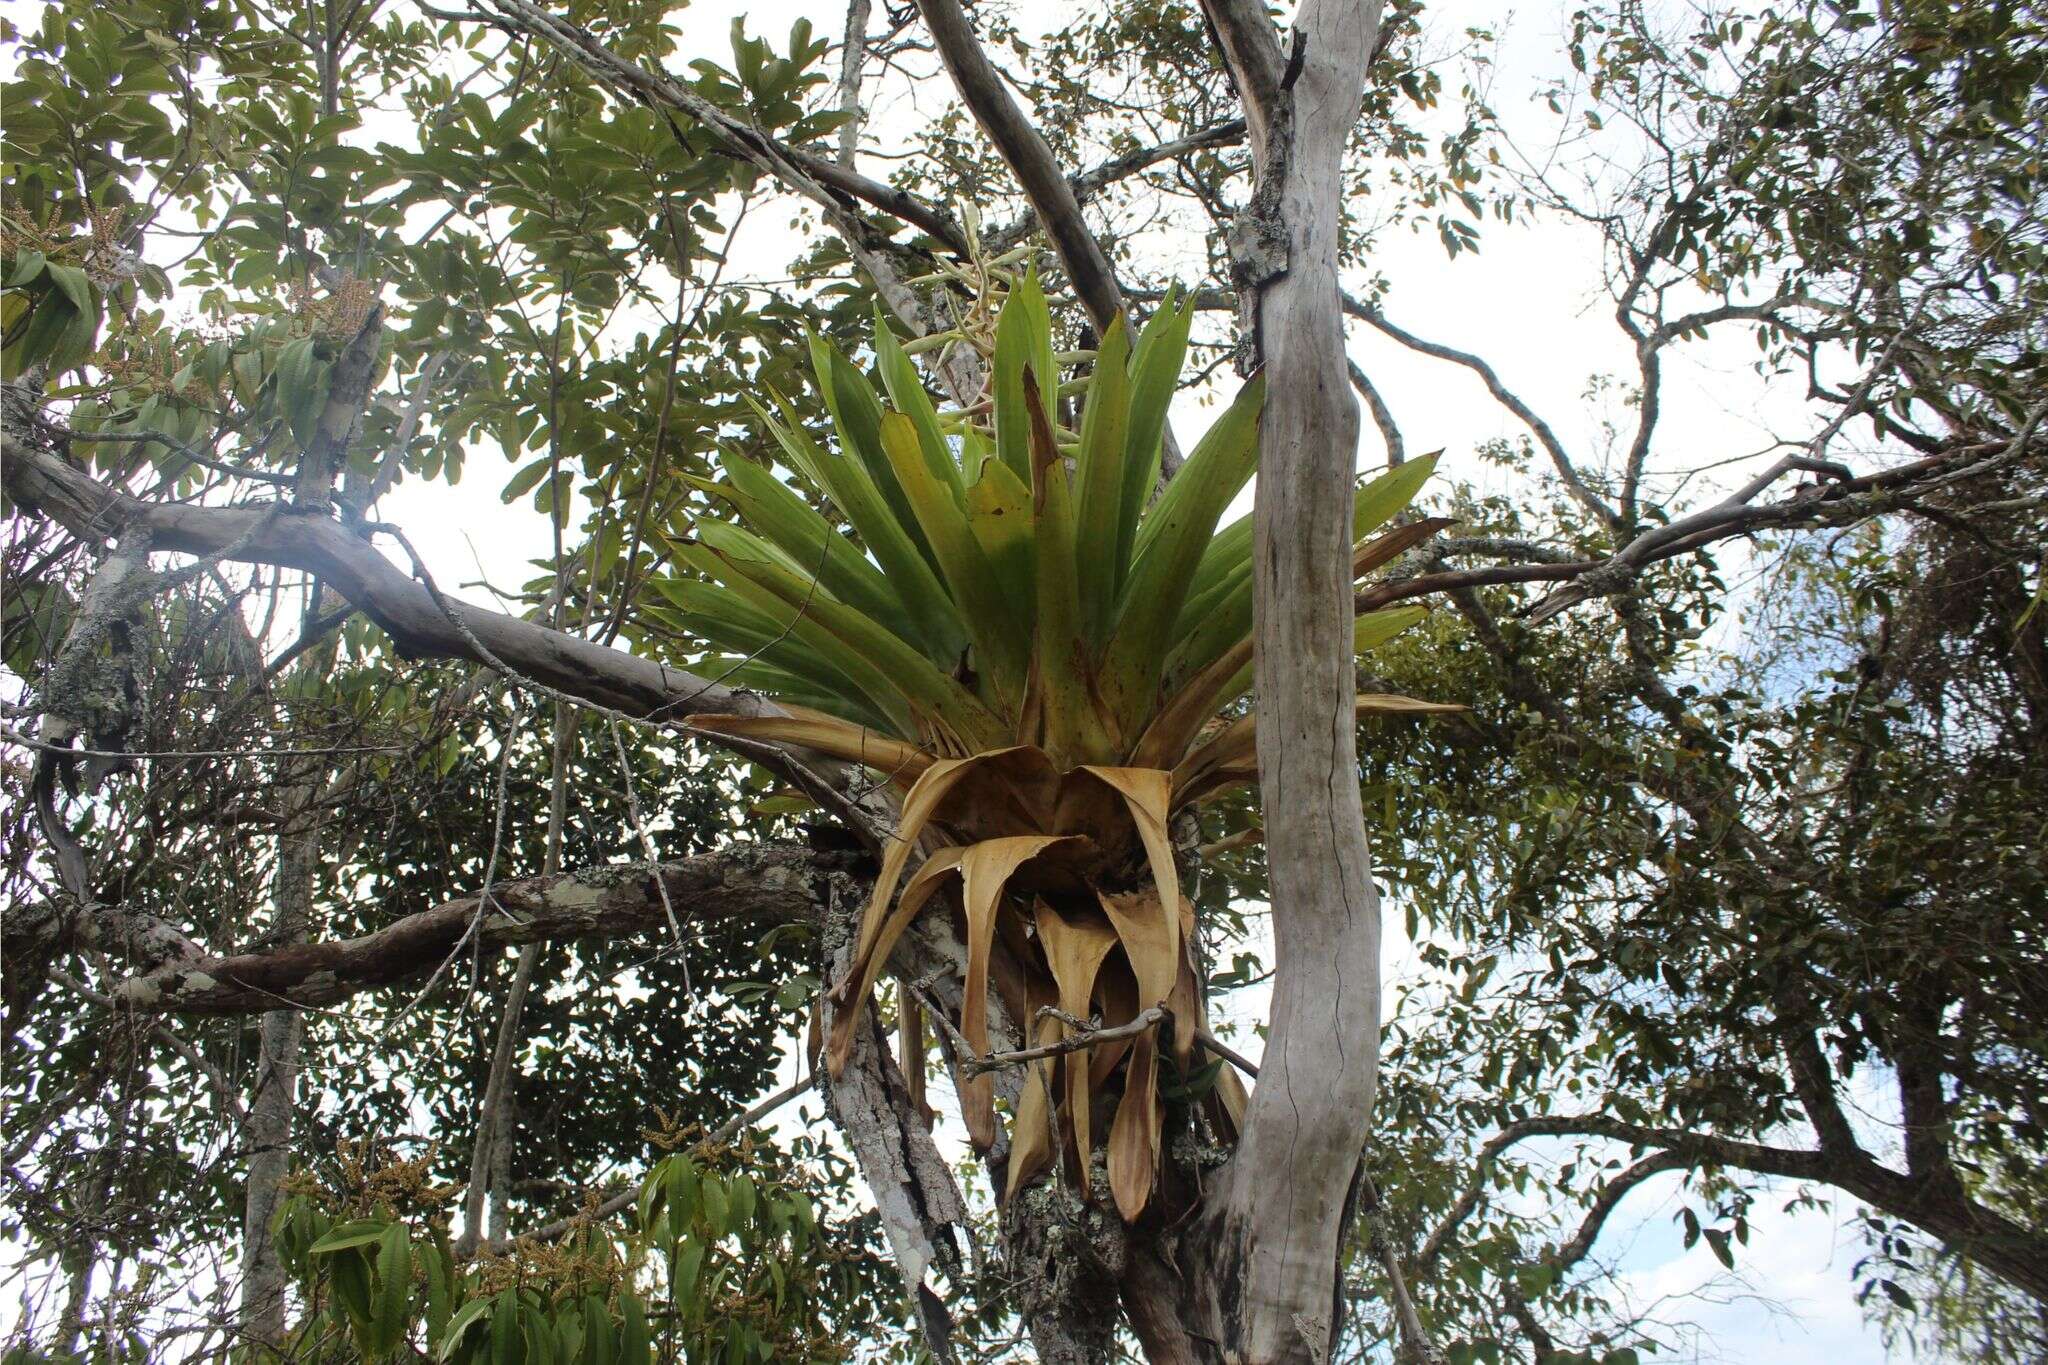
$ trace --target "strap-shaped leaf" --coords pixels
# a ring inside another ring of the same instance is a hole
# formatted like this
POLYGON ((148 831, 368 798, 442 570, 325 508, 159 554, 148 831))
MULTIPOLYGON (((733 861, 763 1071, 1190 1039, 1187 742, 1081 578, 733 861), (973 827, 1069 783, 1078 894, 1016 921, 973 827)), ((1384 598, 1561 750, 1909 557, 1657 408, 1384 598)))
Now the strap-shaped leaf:
POLYGON ((874 388, 861 370, 823 338, 812 332, 810 344, 816 377, 839 436, 842 456, 864 468, 882 500, 935 570, 937 566, 920 536, 908 504, 884 456, 879 443, 879 429, 883 406, 874 388))
MULTIPOLYGON (((678 561, 720 584, 771 625, 778 634, 794 638, 845 678, 887 717, 901 738, 923 738, 919 717, 920 704, 929 710, 932 701, 912 695, 910 688, 920 681, 913 677, 898 677, 876 662, 872 654, 851 644, 842 633, 829 628, 826 617, 836 612, 859 616, 848 608, 830 602, 779 566, 756 559, 725 555, 701 544, 677 550, 678 561)), ((765 655, 793 667, 791 656, 770 646, 765 655)), ((896 639, 878 626, 873 626, 871 636, 896 639)), ((898 641, 895 648, 908 652, 898 641)))
MULTIPOLYGON (((1084 914, 1063 914, 1041 899, 1035 912, 1038 936, 1057 989, 1059 1010, 1073 1017, 1088 1018, 1097 980, 1103 961, 1119 941, 1115 929, 1107 920, 1084 914)), ((1081 1173, 1084 1198, 1088 1197, 1093 1143, 1090 1068, 1085 1061, 1067 1067, 1066 1112, 1074 1132, 1081 1173)))
MULTIPOLYGON (((1253 585, 1248 561, 1222 591, 1212 592, 1199 603, 1191 601, 1181 620, 1192 625, 1187 635, 1174 647, 1162 677, 1162 691, 1172 696, 1188 679, 1249 636, 1252 628, 1253 585)), ((1354 547, 1352 565, 1354 580, 1376 570, 1453 523, 1447 518, 1425 518, 1372 538, 1359 541, 1354 547)))
POLYGON ((974 665, 999 710, 1012 715, 1021 699, 1030 645, 1028 623, 1012 613, 995 572, 969 526, 964 501, 930 475, 913 420, 898 412, 887 412, 882 419, 878 437, 928 543, 933 548, 950 595, 963 611, 975 652, 974 665))
MULTIPOLYGON (((1134 566, 1140 522, 1158 479, 1169 408, 1178 387, 1193 315, 1193 300, 1170 289, 1142 331, 1132 353, 1129 415, 1123 469, 1123 487, 1114 562, 1126 581, 1134 566)), ((1120 600, 1126 584, 1121 580, 1117 586, 1120 600)))
MULTIPOLYGON (((947 491, 956 510, 964 507, 965 485, 961 469, 940 426, 937 414, 910 357, 906 354, 887 325, 878 305, 875 316, 875 345, 878 371, 889 399, 896 411, 909 419, 915 429, 918 449, 930 480, 947 491)), ((891 452, 891 461, 900 482, 903 473, 891 452)), ((912 511, 916 512, 916 498, 911 498, 912 511)))
POLYGON ((803 678, 814 688, 831 691, 843 690, 857 698, 863 695, 849 677, 777 622, 788 618, 779 606, 768 612, 752 606, 749 599, 719 584, 701 579, 661 578, 650 585, 673 609, 651 605, 642 609, 646 619, 673 627, 718 649, 729 651, 743 658, 758 658, 803 678))
MULTIPOLYGON (((955 738, 973 747, 1001 743, 1007 728, 965 688, 935 666, 923 654, 865 615, 816 591, 814 583, 770 562, 713 552, 724 569, 717 576, 731 587, 735 578, 752 582, 794 610, 792 629, 803 633, 808 644, 815 635, 835 639, 882 678, 883 692, 903 698, 914 712, 941 720, 955 738)), ((878 705, 885 699, 874 695, 869 679, 855 679, 878 705)), ((846 668, 840 659, 827 654, 836 667, 846 668)))
POLYGON ((815 566, 824 585, 840 600, 855 606, 910 640, 920 636, 910 623, 902 601, 879 569, 797 493, 761 465, 728 450, 720 456, 728 484, 712 486, 713 491, 730 502, 749 525, 801 565, 815 566))
MULTIPOLYGON (((832 991, 837 1008, 826 1046, 827 1063, 832 1076, 840 1075, 851 1052, 854 1028, 894 945, 929 899, 957 876, 963 848, 951 847, 935 851, 923 864, 893 906, 880 894, 871 900, 863 921, 860 938, 846 975, 832 991)), ((905 820, 919 794, 916 786, 905 801, 905 820)), ((891 845, 891 849, 912 847, 915 838, 891 845)), ((895 875, 899 878, 907 856, 896 860, 895 875)), ((895 877, 888 881, 890 897, 894 895, 895 877)), ((931 781, 929 773, 918 785, 931 781)))
MULTIPOLYGON (((965 920, 967 961, 962 1000, 961 1034, 979 1056, 989 1053, 987 1018, 989 962, 995 938, 995 924, 1009 880, 1021 866, 1053 845, 1074 842, 1064 836, 1016 836, 978 842, 963 852, 960 862, 965 920)), ((996 1140, 993 1075, 961 1076, 958 1085, 965 1125, 978 1150, 987 1150, 996 1140)))
POLYGON ((1160 1130, 1157 1090, 1158 1041, 1156 1028, 1139 1036, 1134 1042, 1125 1074, 1124 1091, 1113 1122, 1108 1147, 1108 1173, 1113 1199, 1122 1218, 1128 1223, 1137 1221, 1149 1200, 1158 1165, 1160 1130))
MULTIPOLYGON (((1200 618, 1204 600, 1241 575, 1249 574, 1254 540, 1255 513, 1247 512, 1216 533, 1206 550, 1194 576, 1177 635, 1184 636, 1200 618)), ((1364 483, 1354 493, 1353 543, 1361 542, 1380 526, 1405 509, 1436 464, 1440 451, 1409 461, 1364 483)))
POLYGON ((998 319, 995 352, 990 365, 997 454, 1027 485, 1031 482, 1031 419, 1024 387, 1024 374, 1028 369, 1048 392, 1057 390, 1058 374, 1052 343, 1049 311, 1034 268, 1010 290, 998 319))
POLYGON ((806 710, 866 728, 878 736, 895 735, 890 723, 849 683, 842 691, 827 691, 762 657, 708 656, 697 663, 696 669, 702 676, 729 686, 751 690, 773 697, 779 705, 794 712, 806 710))
POLYGON ((1040 397, 1035 371, 1027 369, 1023 377, 1026 410, 1031 422, 1030 470, 1036 551, 1037 606, 1035 656, 1037 689, 1046 748, 1062 767, 1085 759, 1110 757, 1121 747, 1108 731, 1096 697, 1091 667, 1092 657, 1082 631, 1071 491, 1047 410, 1040 397))
MULTIPOLYGON (((1088 766, 1068 775, 1069 783, 1092 779, 1115 791, 1130 812, 1146 854, 1157 900, 1155 909, 1169 953, 1169 963, 1159 995, 1141 999, 1141 1009, 1163 1002, 1171 985, 1171 960, 1179 951, 1178 907, 1180 898, 1171 837, 1168 828, 1172 775, 1165 770, 1124 767, 1088 766)), ((1141 992, 1158 982, 1134 957, 1141 992)))
POLYGON ((684 725, 693 730, 789 745, 797 745, 848 762, 859 763, 908 786, 935 761, 916 746, 863 727, 824 716, 744 716, 701 714, 688 717, 684 725))
POLYGON ((1099 345, 1084 407, 1076 465, 1075 495, 1077 578, 1083 631, 1091 653, 1098 653, 1113 623, 1116 600, 1127 566, 1119 559, 1124 473, 1130 412, 1129 337, 1122 317, 1112 320, 1099 345))
POLYGON ((785 420, 778 421, 756 403, 755 409, 780 446, 791 468, 817 486, 847 519, 880 566, 894 595, 901 601, 905 614, 921 631, 927 656, 950 665, 967 643, 967 634, 954 603, 944 590, 926 554, 911 537, 916 530, 895 515, 861 462, 820 450, 786 402, 780 406, 785 420))
POLYGON ((979 465, 979 476, 967 489, 966 506, 968 523, 1016 619, 1035 631, 1036 605, 1034 524, 1029 486, 999 459, 990 458, 979 465))
MULTIPOLYGON (((1175 806, 1199 800, 1224 786, 1257 776, 1256 737, 1256 716, 1246 716, 1236 720, 1186 758, 1172 773, 1175 806)), ((1354 714, 1360 718, 1370 715, 1437 715, 1462 713, 1469 709, 1461 705, 1431 702, 1394 694, 1358 694, 1354 701, 1354 714)))
POLYGON ((1172 627, 1177 622, 1195 570, 1221 513, 1254 472, 1258 457, 1258 432, 1265 387, 1262 375, 1245 384, 1233 404, 1208 431, 1140 528, 1137 555, 1114 634, 1105 657, 1099 685, 1116 721, 1126 733, 1136 733, 1153 706, 1172 627))
MULTIPOLYGON (((1005 1203, 1055 1159, 1057 1145, 1054 1096, 1063 1069, 1058 1059, 1044 1059, 1030 1063, 1019 1087, 1004 1194, 1005 1203)), ((1033 1046, 1045 1046, 1057 1040, 1062 1026, 1056 1018, 1039 1019, 1031 1035, 1033 1046)), ((1068 1074, 1080 1068, 1065 1068, 1068 1074)))
MULTIPOLYGON (((1253 673, 1253 640, 1247 636, 1187 679, 1169 694, 1131 754, 1133 766, 1164 767, 1178 764, 1203 727, 1222 710, 1250 690, 1253 673)), ((1409 606, 1368 613, 1354 623, 1354 653, 1364 653, 1423 618, 1429 609, 1422 606, 1409 606)))

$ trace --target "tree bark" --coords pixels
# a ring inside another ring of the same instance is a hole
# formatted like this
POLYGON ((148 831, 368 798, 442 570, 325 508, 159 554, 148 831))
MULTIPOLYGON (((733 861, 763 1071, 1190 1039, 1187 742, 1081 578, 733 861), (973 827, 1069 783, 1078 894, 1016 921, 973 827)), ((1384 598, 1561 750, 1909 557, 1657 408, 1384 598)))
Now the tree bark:
POLYGON ((1346 1231, 1347 1198, 1367 1130, 1378 1055, 1380 908, 1371 873, 1356 767, 1348 515, 1360 427, 1345 356, 1337 261, 1343 154, 1360 109, 1365 70, 1377 34, 1379 6, 1350 0, 1311 0, 1298 13, 1287 50, 1258 0, 1209 0, 1204 4, 1246 107, 1256 174, 1254 192, 1232 230, 1232 255, 1250 357, 1268 376, 1255 507, 1255 653, 1261 804, 1268 851, 1276 958, 1270 1037, 1238 1149, 1204 1210, 1204 1263, 1195 1278, 1219 1358, 1251 1362, 1326 1360, 1331 1345, 1338 1260, 1346 1231))

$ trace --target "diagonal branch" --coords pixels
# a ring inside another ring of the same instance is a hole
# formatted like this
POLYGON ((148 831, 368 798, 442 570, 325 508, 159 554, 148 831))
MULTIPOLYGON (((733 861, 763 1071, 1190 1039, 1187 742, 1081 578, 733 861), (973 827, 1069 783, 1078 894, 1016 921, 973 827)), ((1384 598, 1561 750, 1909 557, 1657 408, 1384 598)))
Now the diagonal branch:
POLYGON ((586 29, 524 0, 489 0, 506 26, 544 39, 566 53, 601 83, 656 107, 675 110, 706 130, 726 153, 773 176, 791 190, 837 215, 858 201, 926 233, 956 254, 967 255, 966 239, 952 218, 906 191, 876 181, 837 161, 779 142, 755 126, 732 116, 682 83, 614 53, 586 29))
POLYGON ((919 0, 919 7, 943 61, 964 101, 1007 163, 1052 242, 1083 305, 1099 334, 1125 313, 1124 301, 1110 262, 1084 220, 1075 188, 1061 172, 1049 146, 1021 109, 986 56, 958 0, 919 0))
MULTIPOLYGON (((1184 136, 1119 154, 1071 177, 1068 182, 1077 203, 1085 204, 1111 186, 1157 164, 1208 149, 1241 144, 1246 136, 1246 120, 1238 118, 1215 123, 1184 136)), ((998 255, 1036 231, 1037 220, 1035 213, 984 234, 985 246, 998 255)))
POLYGON ((449 601, 445 615, 427 589, 334 519, 312 514, 279 514, 274 506, 211 507, 149 502, 103 485, 47 448, 37 449, 16 430, 8 430, 0 472, 7 495, 92 542, 135 528, 148 530, 154 550, 228 558, 307 571, 373 618, 408 655, 458 658, 487 663, 476 648, 477 642, 516 671, 564 693, 635 715, 677 717, 690 711, 738 714, 775 714, 767 701, 515 616, 449 601))
POLYGON ((814 922, 820 914, 813 884, 817 859, 808 849, 779 845, 745 845, 666 864, 651 872, 643 865, 604 867, 493 884, 488 904, 473 896, 414 914, 358 938, 291 945, 260 952, 175 962, 119 983, 109 994, 123 1007, 142 1011, 216 1015, 256 1013, 286 1005, 329 1006, 361 991, 427 975, 464 941, 491 948, 564 939, 634 937, 666 926, 662 891, 700 921, 763 918, 779 922, 814 922))
POLYGON ((1604 503, 1583 480, 1553 429, 1523 400, 1505 386, 1492 366, 1481 357, 1442 344, 1425 340, 1390 322, 1379 309, 1345 294, 1343 298, 1344 313, 1364 321, 1408 349, 1467 368, 1480 378, 1493 398, 1527 426, 1550 459, 1570 494, 1605 526, 1616 527, 1619 523, 1618 514, 1604 503))

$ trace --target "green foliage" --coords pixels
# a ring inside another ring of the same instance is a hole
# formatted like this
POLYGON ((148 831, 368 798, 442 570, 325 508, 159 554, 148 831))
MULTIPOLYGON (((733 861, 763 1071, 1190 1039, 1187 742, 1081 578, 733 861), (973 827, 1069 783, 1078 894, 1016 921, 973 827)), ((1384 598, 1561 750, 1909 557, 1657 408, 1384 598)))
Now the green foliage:
POLYGON ((766 1154, 744 1141, 736 1147, 678 1149, 653 1165, 637 1190, 634 1232, 618 1237, 595 1219, 548 1245, 522 1239, 506 1251, 463 1262, 448 1239, 441 1207, 456 1189, 428 1184, 429 1159, 380 1159, 361 1148, 343 1148, 336 1190, 296 1177, 297 1193, 280 1208, 275 1231, 279 1256, 297 1281, 305 1307, 284 1350, 287 1359, 376 1362, 425 1358, 460 1365, 654 1365, 660 1362, 833 1361, 850 1357, 844 1314, 850 1293, 876 1269, 839 1230, 822 1229, 810 1193, 766 1154))

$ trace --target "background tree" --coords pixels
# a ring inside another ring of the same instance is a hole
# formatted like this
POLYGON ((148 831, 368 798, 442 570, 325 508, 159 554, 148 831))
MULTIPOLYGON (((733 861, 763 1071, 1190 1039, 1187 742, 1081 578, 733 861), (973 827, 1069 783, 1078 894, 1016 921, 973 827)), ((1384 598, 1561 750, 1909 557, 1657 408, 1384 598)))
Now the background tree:
MULTIPOLYGON (((7 639, 17 749, 6 927, 8 1037, 10 1199, 55 1289, 25 1328, 46 1344, 276 1330, 229 1307, 163 1296, 233 1225, 259 1097, 279 1073, 237 1019, 304 1010, 303 1157, 345 1135, 440 1140, 422 1169, 469 1187, 469 1236, 558 1222, 635 1157, 647 1106, 723 1121, 767 1086, 777 1052, 858 910, 893 816, 810 755, 742 742, 724 759, 672 728, 684 712, 764 713, 762 700, 699 676, 652 583, 698 514, 717 446, 774 459, 744 396, 777 390, 823 430, 796 339, 805 324, 853 350, 879 300, 939 391, 972 406, 983 375, 952 333, 981 303, 979 261, 1022 250, 1065 304, 1060 342, 1082 352, 1177 282, 1213 312, 1195 354, 1267 367, 1259 597, 1264 822, 1226 801, 1180 835, 1211 867, 1199 886, 1212 991, 1274 969, 1275 1004, 1245 1136, 1187 1225, 1123 1225, 1077 1205, 979 1225, 921 1120, 923 1070, 865 1048, 826 1106, 868 1186, 927 1347, 941 1357, 1026 1329, 1041 1355, 1316 1358, 1328 1339, 1475 1355, 1626 1355, 1644 1333, 1589 1274, 1602 1221, 1630 1187, 1681 1172, 1701 1235, 1732 1259, 1756 1175, 1852 1194, 1884 1221, 1867 1278, 1893 1304, 1955 1266, 2008 1287, 1978 1305, 2041 1295, 2038 880, 2039 521, 2040 18, 2033 9, 1727 12, 1667 33, 1635 11, 1586 11, 1569 48, 1564 152, 1519 160, 1475 80, 1446 114, 1444 42, 1416 13, 1307 6, 1280 32, 1257 6, 1162 7, 1042 35, 941 0, 764 41, 736 27, 730 60, 672 72, 676 23, 651 8, 55 5, 15 45, 5 156, 7 639), (1363 605, 1445 596, 1454 609, 1375 672, 1476 709, 1469 729, 1366 731, 1363 810, 1448 989, 1413 995, 1389 1033, 1390 1080, 1369 1154, 1378 937, 1353 769, 1343 495, 1356 470, 1349 382, 1397 463, 1410 443, 1364 365, 1337 372, 1347 327, 1468 369, 1527 429, 1528 497, 1439 496, 1463 521, 1363 605), (1534 210, 1588 221, 1611 243, 1617 321, 1635 357, 1609 455, 1571 446, 1482 359, 1410 330, 1429 307, 1373 268, 1372 245, 1405 224, 1466 252, 1483 222, 1534 210), (496 610, 465 603, 376 511, 397 483, 457 478, 493 448, 552 532, 535 580, 496 610), (1807 396, 1804 425, 1765 453, 1690 450, 1662 422, 1668 357, 1730 328, 1757 335, 1765 381, 1807 396), (761 276, 734 244, 791 221, 807 236, 787 274, 761 276), (959 101, 925 120, 870 117, 943 68, 959 101), (1871 1077, 1898 1094, 1897 1151, 1841 1098, 1871 1077), (1503 1212, 1490 1191, 1536 1172, 1553 1216, 1503 1212), (1748 455, 1724 496, 1695 491, 1718 460, 1748 455), (1564 1166, 1525 1163, 1528 1140, 1570 1140, 1564 1166), (1761 606, 1725 574, 1774 574, 1761 606), (792 789, 838 818, 798 826, 792 789)), ((956 1012, 965 951, 944 916, 926 916, 891 965, 956 1012)), ((256 1217, 239 1260, 260 1266, 271 1225, 256 1217)), ((992 1047, 1024 1037, 998 1010, 992 1047)))

